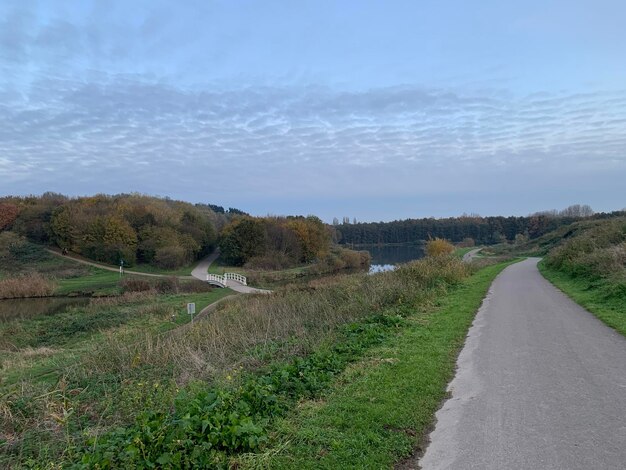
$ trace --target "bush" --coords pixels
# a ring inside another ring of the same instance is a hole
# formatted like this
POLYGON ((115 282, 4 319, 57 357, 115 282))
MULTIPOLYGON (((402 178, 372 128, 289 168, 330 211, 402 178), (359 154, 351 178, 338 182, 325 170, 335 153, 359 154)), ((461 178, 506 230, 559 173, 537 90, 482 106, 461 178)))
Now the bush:
POLYGON ((178 278, 172 276, 165 278, 159 278, 156 284, 156 288, 158 292, 163 293, 169 294, 178 293, 180 290, 180 283, 178 278))
POLYGON ((157 266, 166 269, 174 269, 183 266, 188 262, 185 249, 183 247, 175 245, 171 245, 160 248, 156 250, 155 261, 157 266))
POLYGON ((249 269, 264 270, 280 270, 285 269, 294 265, 294 263, 292 259, 284 253, 274 251, 261 256, 256 256, 249 259, 244 266, 249 269))
POLYGON ((429 257, 444 256, 453 253, 455 249, 451 243, 446 240, 439 238, 429 240, 426 244, 426 255, 429 257))
POLYGON ((475 245, 475 241, 474 239, 470 237, 467 237, 462 240, 462 241, 458 243, 458 246, 462 248, 469 247, 474 247, 475 245))
POLYGON ((129 293, 143 292, 165 294, 190 293, 198 293, 209 292, 214 288, 206 282, 192 280, 186 281, 181 281, 177 278, 172 276, 162 278, 150 279, 126 278, 120 281, 120 288, 124 294, 129 293))
POLYGON ((548 267, 565 272, 575 277, 582 277, 593 279, 617 278, 626 276, 626 221, 618 219, 619 220, 607 221, 585 229, 566 239, 558 246, 551 251, 546 258, 546 263, 548 267))
POLYGON ((147 280, 143 279, 131 278, 126 278, 120 281, 120 286, 123 293, 132 292, 144 292, 154 290, 153 283, 151 283, 147 280))

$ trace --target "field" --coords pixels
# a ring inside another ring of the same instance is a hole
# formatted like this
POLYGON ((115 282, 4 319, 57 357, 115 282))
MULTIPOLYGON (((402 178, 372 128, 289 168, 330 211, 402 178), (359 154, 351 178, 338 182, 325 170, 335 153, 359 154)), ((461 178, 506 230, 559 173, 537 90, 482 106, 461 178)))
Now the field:
MULTIPOLYGON (((398 359, 410 374, 397 380, 412 382, 410 368, 430 368, 434 371, 417 380, 411 397, 419 403, 430 403, 407 422, 409 439, 400 439, 388 429, 372 429, 382 440, 388 435, 401 444, 379 447, 376 459, 397 459, 415 446, 443 394, 465 331, 490 280, 503 265, 471 275, 470 268, 453 257, 418 261, 391 273, 345 275, 312 281, 306 285, 286 287, 271 296, 239 297, 217 307, 206 320, 176 328, 188 320, 183 310, 185 302, 195 300, 201 306, 229 293, 221 289, 209 293, 150 297, 150 293, 126 294, 126 298, 99 299, 84 309, 77 308, 60 317, 26 321, 2 330, 2 429, 1 462, 37 463, 62 462, 109 468, 155 464, 162 467, 248 465, 271 454, 288 463, 309 453, 298 445, 286 453, 277 452, 291 439, 289 419, 302 420, 297 414, 303 399, 314 401, 354 383, 376 363, 371 373, 395 367, 398 359)), ((409 382, 397 385, 396 400, 405 392, 409 382)), ((368 386, 358 385, 364 389, 352 397, 356 407, 368 386)), ((374 400, 380 399, 383 388, 371 388, 374 400)), ((381 383, 392 389, 393 372, 381 383)))

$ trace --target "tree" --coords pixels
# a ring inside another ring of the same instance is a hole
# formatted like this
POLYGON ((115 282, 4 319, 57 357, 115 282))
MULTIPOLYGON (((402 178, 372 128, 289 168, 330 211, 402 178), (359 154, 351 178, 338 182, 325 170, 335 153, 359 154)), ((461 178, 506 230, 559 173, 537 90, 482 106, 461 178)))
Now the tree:
POLYGON ((517 233, 515 237, 515 244, 517 245, 521 245, 527 242, 528 240, 528 235, 526 234, 517 233))
POLYGON ((137 237, 136 233, 127 221, 116 216, 109 216, 104 223, 104 232, 102 241, 105 259, 110 262, 116 264, 121 260, 130 265, 135 263, 136 259, 137 237))
POLYGON ((265 252, 266 246, 266 234, 262 222, 256 219, 249 217, 241 217, 234 220, 224 228, 219 244, 223 259, 228 263, 238 266, 245 264, 249 259, 256 256, 260 256, 265 252))
POLYGON ((16 219, 19 213, 19 209, 17 205, 8 203, 0 203, 0 231, 7 229, 9 229, 16 219))
POLYGON ((593 209, 588 205, 575 204, 570 206, 559 212, 559 216, 566 217, 583 218, 592 216, 594 213, 593 209))
POLYGON ((331 235, 329 231, 321 220, 313 215, 306 218, 300 217, 290 220, 287 225, 296 235, 300 243, 302 254, 301 262, 310 262, 318 258, 323 258, 328 252, 330 248, 331 235))

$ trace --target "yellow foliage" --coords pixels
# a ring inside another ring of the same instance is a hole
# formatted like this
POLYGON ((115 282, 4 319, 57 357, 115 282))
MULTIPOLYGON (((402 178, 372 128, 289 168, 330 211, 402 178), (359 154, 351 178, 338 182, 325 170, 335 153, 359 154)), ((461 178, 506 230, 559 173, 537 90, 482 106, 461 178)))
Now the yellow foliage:
POLYGON ((442 256, 450 254, 454 251, 454 247, 451 243, 444 239, 439 238, 435 238, 428 241, 426 245, 426 255, 430 257, 442 256))

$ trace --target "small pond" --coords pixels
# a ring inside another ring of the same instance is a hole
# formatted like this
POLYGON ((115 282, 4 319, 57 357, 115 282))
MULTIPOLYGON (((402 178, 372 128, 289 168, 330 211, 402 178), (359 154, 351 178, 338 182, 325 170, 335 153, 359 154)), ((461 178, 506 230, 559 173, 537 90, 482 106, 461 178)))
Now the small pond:
POLYGON ((64 297, 50 297, 46 298, 12 299, 0 300, 0 322, 6 322, 34 318, 41 315, 52 315, 66 311, 71 307, 89 304, 90 299, 83 297, 72 298, 64 297))
POLYGON ((370 273, 386 271, 394 269, 397 265, 424 257, 424 248, 422 244, 407 244, 403 245, 367 245, 355 246, 354 249, 359 250, 368 250, 372 257, 371 263, 370 273))

